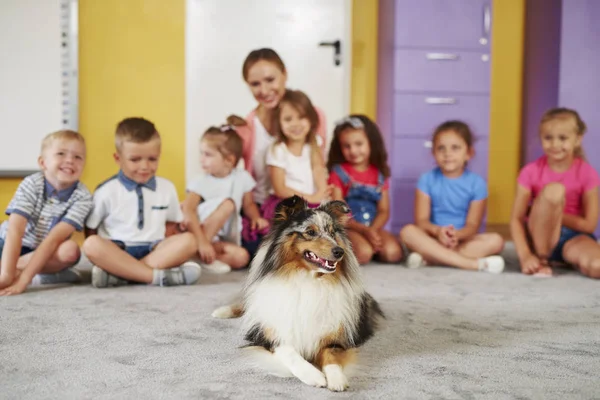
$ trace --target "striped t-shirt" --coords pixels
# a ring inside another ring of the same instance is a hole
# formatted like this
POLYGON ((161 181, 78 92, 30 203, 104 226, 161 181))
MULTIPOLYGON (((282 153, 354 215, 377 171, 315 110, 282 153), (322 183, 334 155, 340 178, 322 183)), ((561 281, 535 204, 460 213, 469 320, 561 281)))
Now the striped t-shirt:
MULTIPOLYGON (((24 236, 22 240, 22 245, 34 249, 41 243, 53 227, 60 222, 67 222, 78 230, 82 230, 86 219, 93 206, 92 197, 85 185, 79 182, 64 190, 58 191, 47 182, 42 172, 38 172, 27 177, 20 184, 6 211, 7 216, 15 212, 28 220, 24 236)), ((8 220, 0 226, 0 239, 5 240, 8 228, 8 220)))

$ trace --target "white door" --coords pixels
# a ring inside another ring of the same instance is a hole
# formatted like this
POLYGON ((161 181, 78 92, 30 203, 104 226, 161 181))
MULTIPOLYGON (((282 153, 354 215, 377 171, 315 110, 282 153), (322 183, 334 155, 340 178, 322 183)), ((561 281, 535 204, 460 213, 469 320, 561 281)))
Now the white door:
POLYGON ((327 119, 328 135, 332 134, 334 122, 345 115, 349 111, 351 15, 351 0, 187 0, 186 25, 186 176, 188 180, 201 173, 198 140, 207 127, 224 123, 227 115, 234 114, 244 117, 255 107, 256 103, 243 79, 241 70, 244 59, 251 50, 264 47, 273 48, 282 57, 288 72, 288 88, 303 90, 311 99, 313 103, 324 111, 327 119), (341 64, 337 67, 334 62, 334 47, 318 45, 322 42, 330 42, 341 40, 341 64))

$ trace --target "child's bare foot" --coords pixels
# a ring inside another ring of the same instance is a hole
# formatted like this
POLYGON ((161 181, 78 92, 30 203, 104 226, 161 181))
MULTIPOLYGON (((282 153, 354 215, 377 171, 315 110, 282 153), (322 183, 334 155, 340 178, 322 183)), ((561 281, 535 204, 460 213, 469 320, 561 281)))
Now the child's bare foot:
POLYGON ((537 272, 532 275, 532 276, 541 277, 551 277, 553 276, 553 272, 550 266, 542 266, 537 272))

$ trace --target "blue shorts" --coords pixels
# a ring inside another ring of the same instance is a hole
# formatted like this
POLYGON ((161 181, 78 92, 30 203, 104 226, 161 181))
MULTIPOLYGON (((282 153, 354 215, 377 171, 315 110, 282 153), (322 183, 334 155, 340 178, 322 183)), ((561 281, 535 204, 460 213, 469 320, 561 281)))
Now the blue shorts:
POLYGON ((549 258, 549 261, 565 262, 562 254, 564 246, 568 241, 580 235, 584 235, 596 240, 596 238, 593 234, 580 232, 574 230, 563 226, 561 227, 560 236, 558 241, 549 258))
MULTIPOLYGON (((26 246, 22 246, 20 252, 20 256, 33 252, 35 249, 26 246)), ((3 248, 5 244, 5 242, 4 240, 0 238, 0 259, 1 261, 3 250, 3 248)))
POLYGON ((133 257, 138 260, 142 259, 145 257, 158 245, 159 241, 150 243, 148 244, 144 243, 139 245, 127 246, 124 242, 116 240, 112 240, 117 246, 133 257))

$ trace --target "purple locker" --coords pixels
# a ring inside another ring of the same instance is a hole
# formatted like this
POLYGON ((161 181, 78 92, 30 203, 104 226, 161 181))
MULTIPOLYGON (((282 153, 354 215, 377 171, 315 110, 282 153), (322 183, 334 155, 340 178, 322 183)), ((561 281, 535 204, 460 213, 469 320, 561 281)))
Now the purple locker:
POLYGON ((391 186, 392 214, 389 226, 395 233, 406 223, 413 222, 414 194, 418 177, 435 166, 431 151, 430 138, 436 126, 442 122, 452 119, 461 119, 471 126, 477 139, 475 145, 476 156, 469 165, 472 170, 487 178, 488 157, 490 64, 491 1, 481 0, 425 0, 421 1, 405 0, 396 0, 392 7, 389 1, 381 1, 381 5, 388 13, 393 11, 393 49, 387 47, 389 18, 384 14, 380 34, 385 52, 393 51, 393 56, 383 52, 379 57, 393 65, 392 70, 383 69, 383 74, 389 78, 385 84, 393 86, 393 92, 380 88, 382 93, 391 94, 391 98, 386 98, 380 107, 391 112, 391 121, 385 113, 380 113, 383 122, 391 131, 387 138, 392 174, 391 186))
POLYGON ((492 19, 491 12, 491 0, 396 0, 395 7, 395 32, 396 46, 425 48, 472 49, 478 49, 489 46, 492 19))
POLYGON ((433 51, 418 49, 396 49, 394 87, 398 92, 410 92, 421 91, 438 93, 443 92, 461 92, 485 94, 489 94, 490 78, 490 70, 489 55, 488 51, 475 52, 438 50, 433 51))

